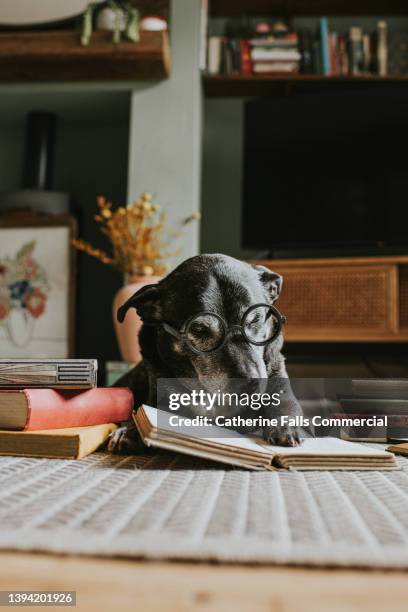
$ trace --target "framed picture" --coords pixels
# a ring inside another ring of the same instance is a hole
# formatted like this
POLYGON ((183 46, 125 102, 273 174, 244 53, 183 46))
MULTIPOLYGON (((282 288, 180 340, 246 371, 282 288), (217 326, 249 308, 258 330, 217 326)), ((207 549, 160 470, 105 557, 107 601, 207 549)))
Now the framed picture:
POLYGON ((70 243, 76 232, 76 221, 67 215, 39 215, 28 213, 15 213, 0 216, 0 358, 66 358, 74 356, 74 306, 75 294, 74 259, 75 255, 70 243))

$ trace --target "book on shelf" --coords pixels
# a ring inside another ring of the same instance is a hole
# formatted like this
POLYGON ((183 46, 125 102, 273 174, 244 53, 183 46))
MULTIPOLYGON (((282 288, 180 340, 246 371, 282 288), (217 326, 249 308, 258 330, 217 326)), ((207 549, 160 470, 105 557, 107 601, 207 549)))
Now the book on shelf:
POLYGON ((331 74, 330 57, 329 32, 329 26, 327 17, 321 17, 319 22, 320 34, 321 63, 322 70, 322 74, 327 75, 331 74))
POLYGON ((97 373, 98 365, 96 360, 90 359, 0 359, 0 388, 28 388, 43 387, 67 389, 85 389, 95 387, 97 383, 97 373))
POLYGON ((253 73, 256 74, 271 74, 269 75, 284 73, 297 73, 299 69, 299 66, 297 62, 281 62, 277 61, 275 62, 255 62, 253 65, 253 73))
POLYGON ((265 62, 269 63, 274 61, 285 62, 299 62, 301 58, 300 52, 296 49, 269 49, 261 47, 258 47, 251 50, 251 58, 253 62, 265 62))
POLYGON ((398 31, 398 32, 389 33, 387 45, 388 52, 387 63, 387 71, 391 74, 401 76, 408 76, 408 31, 398 31))
POLYGON ((205 426, 205 437, 191 427, 172 426, 170 419, 172 415, 164 411, 147 406, 141 406, 133 415, 134 421, 144 443, 148 446, 164 449, 219 462, 255 470, 275 470, 282 469, 313 470, 383 470, 399 469, 394 456, 389 452, 333 438, 307 438, 297 447, 272 446, 259 437, 248 437, 234 431, 212 425, 205 426))
POLYGON ((61 391, 50 389, 0 390, 0 429, 22 430, 26 431, 77 427, 124 421, 130 417, 133 406, 133 396, 129 388, 98 388, 82 391, 61 391))
POLYGON ((388 72, 388 58, 387 35, 387 23, 384 21, 379 21, 377 25, 377 58, 378 74, 381 76, 386 76, 388 72))
POLYGON ((26 457, 72 459, 80 459, 94 452, 100 445, 104 443, 110 434, 118 427, 115 423, 105 424, 83 427, 38 431, 29 432, 7 431, 0 431, 0 455, 8 455, 26 457))

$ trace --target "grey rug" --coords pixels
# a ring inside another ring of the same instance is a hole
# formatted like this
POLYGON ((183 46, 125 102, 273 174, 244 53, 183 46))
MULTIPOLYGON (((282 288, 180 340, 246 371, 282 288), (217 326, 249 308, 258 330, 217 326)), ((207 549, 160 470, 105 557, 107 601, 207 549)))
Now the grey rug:
POLYGON ((142 457, 116 457, 98 453, 80 461, 0 457, 0 548, 113 556, 261 563, 408 568, 408 460, 399 458, 404 470, 393 472, 298 472, 286 473, 253 472, 224 467, 182 456, 165 453, 142 457))

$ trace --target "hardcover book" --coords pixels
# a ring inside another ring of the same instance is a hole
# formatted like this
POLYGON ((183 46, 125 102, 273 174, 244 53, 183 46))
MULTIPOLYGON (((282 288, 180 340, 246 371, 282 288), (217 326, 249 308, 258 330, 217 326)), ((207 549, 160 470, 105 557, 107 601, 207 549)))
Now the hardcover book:
POLYGON ((72 459, 80 459, 94 452, 118 426, 111 423, 101 425, 73 428, 51 430, 30 432, 0 431, 0 455, 10 455, 28 457, 72 459))
POLYGON ((97 382, 97 361, 92 359, 24 359, 14 360, 0 359, 0 387, 7 388, 39 388, 43 387, 73 389, 83 389, 95 387, 97 382))
POLYGON ((170 422, 171 414, 148 406, 141 406, 133 416, 135 423, 144 443, 149 446, 165 449, 254 470, 277 470, 281 469, 312 470, 388 470, 399 469, 394 456, 387 451, 333 438, 307 438, 297 447, 272 446, 259 437, 248 437, 231 430, 211 425, 205 427, 205 437, 199 434, 199 427, 195 433, 193 427, 173 427, 170 422))
POLYGON ((125 421, 130 417, 133 406, 133 396, 129 388, 97 388, 80 392, 76 391, 60 391, 48 389, 0 390, 0 429, 23 430, 27 431, 78 427, 125 421))

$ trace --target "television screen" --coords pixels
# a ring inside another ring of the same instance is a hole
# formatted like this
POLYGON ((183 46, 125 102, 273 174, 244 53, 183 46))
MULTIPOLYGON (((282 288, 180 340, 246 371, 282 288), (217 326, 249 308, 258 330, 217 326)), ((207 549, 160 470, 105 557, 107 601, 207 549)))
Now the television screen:
POLYGON ((277 250, 334 249, 352 254, 354 248, 386 249, 391 246, 408 246, 408 86, 385 84, 360 89, 297 94, 245 102, 242 244, 244 248, 277 250))

